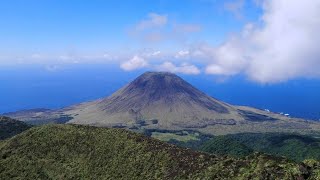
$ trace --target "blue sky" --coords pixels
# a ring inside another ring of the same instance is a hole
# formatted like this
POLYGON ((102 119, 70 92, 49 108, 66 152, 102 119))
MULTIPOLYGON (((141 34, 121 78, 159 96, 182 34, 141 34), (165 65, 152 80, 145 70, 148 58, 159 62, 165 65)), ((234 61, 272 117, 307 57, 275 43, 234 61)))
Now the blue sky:
POLYGON ((215 76, 226 77, 243 74, 249 79, 258 83, 279 83, 298 78, 316 78, 320 77, 319 66, 320 49, 317 44, 320 40, 318 33, 320 29, 319 14, 320 1, 304 1, 294 0, 289 3, 285 0, 193 0, 175 1, 169 0, 103 1, 94 0, 90 1, 36 0, 3 0, 0 7, 0 39, 0 65, 9 64, 46 64, 57 65, 74 63, 91 64, 99 64, 118 63, 120 68, 126 71, 134 71, 140 69, 144 69, 197 75, 202 73, 215 76))
POLYGON ((1 1, 0 12, 1 27, 0 32, 2 55, 9 58, 32 58, 33 55, 52 56, 54 58, 64 54, 75 54, 88 55, 110 53, 121 55, 129 52, 133 53, 138 52, 144 49, 151 49, 168 51, 168 45, 176 51, 187 48, 183 42, 179 42, 172 40, 157 43, 145 42, 138 37, 130 35, 136 25, 144 20, 148 20, 148 14, 153 13, 168 17, 168 25, 162 28, 160 32, 170 31, 171 26, 178 25, 190 25, 199 26, 200 29, 198 33, 188 34, 188 38, 184 37, 194 43, 203 43, 218 44, 225 40, 228 34, 239 31, 242 27, 246 20, 253 20, 258 18, 260 8, 256 6, 250 1, 245 5, 244 18, 240 20, 234 17, 234 14, 225 8, 225 1, 188 0, 182 1, 159 0, 151 1, 147 0, 123 1, 104 1, 100 0, 82 1, 70 0, 66 1, 62 0, 47 0, 43 1, 39 0, 6 0, 1 1))
POLYGON ((255 106, 261 108, 269 108, 275 111, 284 111, 302 116, 306 114, 313 114, 312 118, 320 116, 316 108, 320 107, 319 87, 320 67, 320 37, 318 33, 320 29, 320 1, 278 0, 133 0, 1 0, 0 6, 0 77, 6 86, 0 87, 0 112, 39 107, 57 108, 108 95, 139 74, 145 71, 169 71, 183 76, 209 94, 231 103, 255 106), (83 86, 80 82, 87 82, 93 88, 80 90, 83 86), (99 72, 105 78, 100 78, 103 82, 99 83, 95 74, 99 72), (293 100, 297 100, 302 104, 292 105, 293 100), (248 91, 254 98, 241 98, 248 96, 248 91), (231 93, 233 88, 240 91, 231 93), (9 102, 15 102, 9 106, 9 102))

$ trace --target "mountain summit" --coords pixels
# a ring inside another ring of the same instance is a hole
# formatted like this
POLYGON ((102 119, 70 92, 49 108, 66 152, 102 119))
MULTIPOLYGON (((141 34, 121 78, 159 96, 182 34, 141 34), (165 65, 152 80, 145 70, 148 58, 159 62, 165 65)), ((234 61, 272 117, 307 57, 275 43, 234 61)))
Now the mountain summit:
POLYGON ((48 111, 31 111, 27 113, 19 112, 6 114, 6 115, 20 120, 32 122, 38 124, 42 122, 85 124, 97 126, 101 126, 122 127, 132 129, 158 129, 177 130, 190 129, 216 135, 245 132, 291 132, 308 133, 320 130, 320 123, 306 120, 287 117, 282 115, 254 108, 242 106, 236 106, 225 103, 207 95, 196 88, 178 76, 174 74, 166 72, 146 72, 108 97, 89 102, 79 104, 58 110, 48 111))
POLYGON ((114 125, 138 127, 143 126, 161 127, 170 128, 176 126, 182 128, 196 128, 206 126, 210 124, 220 123, 225 124, 235 124, 234 118, 239 117, 238 111, 230 105, 219 101, 211 97, 200 91, 175 74, 164 72, 146 72, 113 94, 109 97, 93 102, 73 107, 69 113, 74 114, 79 114, 70 122, 77 123, 87 123, 90 118, 90 123, 101 124, 110 124, 114 125))
POLYGON ((172 112, 175 111, 180 112, 186 110, 190 110, 191 107, 198 108, 216 113, 228 113, 228 107, 224 104, 219 102, 203 93, 176 75, 171 73, 163 72, 147 72, 138 77, 132 82, 112 95, 111 97, 104 100, 100 103, 102 109, 110 113, 115 113, 131 111, 135 111, 139 112, 145 109, 157 107, 163 109, 168 109, 172 112))

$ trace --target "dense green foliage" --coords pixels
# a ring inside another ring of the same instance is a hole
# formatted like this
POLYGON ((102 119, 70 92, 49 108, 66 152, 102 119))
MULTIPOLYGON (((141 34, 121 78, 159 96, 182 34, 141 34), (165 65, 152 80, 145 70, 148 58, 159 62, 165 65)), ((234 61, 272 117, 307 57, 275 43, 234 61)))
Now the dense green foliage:
POLYGON ((233 157, 244 157, 249 155, 253 153, 254 151, 250 148, 243 144, 231 138, 229 138, 225 136, 218 136, 211 139, 211 140, 203 144, 200 148, 202 151, 216 154, 223 155, 229 155, 233 157))
POLYGON ((9 138, 26 130, 30 128, 31 128, 31 126, 25 123, 20 121, 14 120, 10 118, 2 116, 0 116, 0 140, 3 140, 9 138))
POLYGON ((237 159, 229 157, 211 155, 177 147, 143 135, 120 129, 113 129, 84 126, 70 125, 47 125, 32 128, 0 144, 0 179, 198 179, 250 179, 254 178, 261 179, 290 179, 303 178, 315 179, 316 165, 309 163, 313 166, 308 167, 303 164, 298 164, 287 160, 283 158, 274 158, 270 156, 259 154, 254 154, 244 159, 237 159))
POLYGON ((190 130, 186 131, 160 130, 145 130, 145 134, 176 145, 210 153, 221 155, 228 155, 234 157, 244 157, 256 152, 260 152, 278 156, 282 156, 301 163, 303 160, 310 159, 320 160, 320 138, 316 135, 303 135, 279 133, 248 133, 234 134, 218 136, 214 136, 190 130), (152 136, 156 133, 157 136, 152 136))
POLYGON ((250 133, 246 134, 239 134, 220 136, 213 137, 210 141, 205 142, 200 149, 206 152, 220 154, 226 154, 231 155, 237 157, 241 157, 249 154, 254 151, 262 152, 278 156, 284 156, 290 159, 297 161, 302 161, 306 159, 311 159, 320 160, 320 139, 311 136, 292 134, 270 133, 250 133))

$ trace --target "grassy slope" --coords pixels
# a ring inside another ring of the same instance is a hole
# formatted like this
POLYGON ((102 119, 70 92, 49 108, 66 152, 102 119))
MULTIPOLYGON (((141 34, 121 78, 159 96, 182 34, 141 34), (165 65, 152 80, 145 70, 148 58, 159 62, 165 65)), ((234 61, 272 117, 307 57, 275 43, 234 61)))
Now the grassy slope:
POLYGON ((30 128, 31 128, 31 126, 25 123, 20 121, 14 120, 10 118, 2 116, 0 116, 0 140, 3 140, 9 138, 26 130, 30 128))
POLYGON ((187 132, 186 131, 184 135, 178 135, 174 133, 165 133, 157 132, 153 132, 151 136, 152 137, 158 139, 162 141, 171 141, 169 140, 173 139, 184 142, 192 141, 196 141, 199 140, 197 136, 197 134, 190 134, 187 132))
POLYGON ((35 127, 14 137, 3 142, 0 146, 0 179, 11 179, 15 178, 30 179, 46 179, 50 178, 59 179, 186 179, 188 178, 193 179, 197 178, 220 179, 226 178, 231 179, 241 178, 280 179, 287 179, 301 177, 316 177, 303 165, 288 161, 282 158, 275 158, 259 154, 255 154, 242 160, 226 157, 210 155, 181 148, 135 133, 119 129, 111 129, 90 127, 86 126, 64 125, 48 125, 40 127, 35 127))

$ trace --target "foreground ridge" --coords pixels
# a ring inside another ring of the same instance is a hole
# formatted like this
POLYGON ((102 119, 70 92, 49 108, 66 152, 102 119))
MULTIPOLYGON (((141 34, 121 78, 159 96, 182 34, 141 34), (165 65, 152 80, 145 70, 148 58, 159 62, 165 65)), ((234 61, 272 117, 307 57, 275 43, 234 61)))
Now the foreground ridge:
POLYGON ((255 154, 243 159, 238 159, 222 156, 211 155, 204 153, 196 152, 189 149, 181 148, 136 133, 121 129, 105 128, 101 128, 78 125, 46 125, 32 128, 0 144, 0 179, 10 179, 14 178, 31 179, 46 179, 50 178, 57 179, 160 179, 193 179, 197 178, 206 179, 235 179, 239 178, 248 179, 254 178, 263 179, 311 179, 317 176, 316 172, 309 167, 303 164, 294 163, 283 158, 276 158, 261 154, 255 154))

